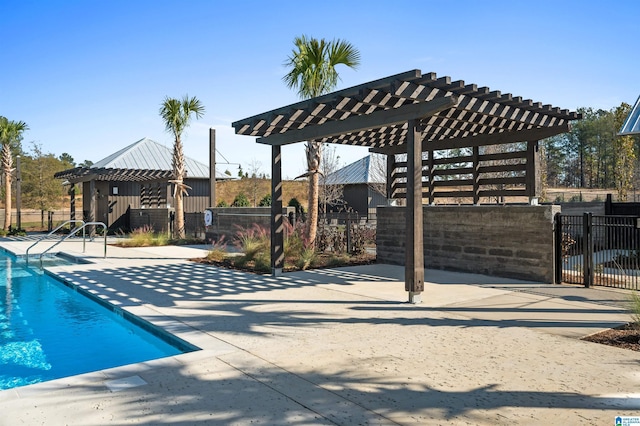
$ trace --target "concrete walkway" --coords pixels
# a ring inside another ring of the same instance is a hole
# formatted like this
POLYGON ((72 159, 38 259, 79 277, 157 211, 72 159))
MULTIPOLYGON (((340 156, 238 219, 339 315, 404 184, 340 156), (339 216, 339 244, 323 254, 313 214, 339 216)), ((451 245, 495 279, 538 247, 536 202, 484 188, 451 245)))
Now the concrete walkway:
MULTIPOLYGON (((184 260, 204 255, 202 248, 176 247, 125 249, 109 247, 108 259, 102 259, 100 243, 91 243, 83 255, 79 242, 69 242, 60 247, 74 256, 89 258, 94 263, 52 267, 50 272, 201 347, 200 351, 0 392, 0 424, 93 425, 306 424, 434 424, 507 425, 614 424, 615 415, 640 415, 640 353, 582 341, 579 337, 629 321, 629 314, 623 310, 628 293, 622 291, 541 284, 466 274, 427 270, 423 305, 407 305, 401 266, 377 265, 290 273, 274 278, 207 266, 184 260)), ((0 246, 21 255, 30 242, 2 242, 0 246)))

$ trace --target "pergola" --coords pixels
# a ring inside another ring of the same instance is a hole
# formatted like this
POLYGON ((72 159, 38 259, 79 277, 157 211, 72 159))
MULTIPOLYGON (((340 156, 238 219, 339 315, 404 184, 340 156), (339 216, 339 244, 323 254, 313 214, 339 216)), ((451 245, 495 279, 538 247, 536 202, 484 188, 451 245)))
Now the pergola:
POLYGON ((257 142, 272 146, 272 188, 271 263, 273 275, 281 273, 284 261, 283 240, 281 146, 304 141, 313 141, 369 147, 371 151, 387 154, 388 192, 395 197, 406 197, 405 287, 411 302, 419 302, 424 285, 423 230, 422 200, 424 195, 432 204, 437 196, 449 196, 452 192, 472 198, 476 205, 482 196, 505 195, 525 196, 534 201, 539 193, 539 175, 536 165, 539 161, 538 140, 569 131, 570 121, 581 118, 579 114, 475 85, 430 73, 423 74, 420 70, 412 70, 293 104, 237 121, 232 124, 237 134, 258 137, 257 142), (491 145, 510 144, 526 141, 526 150, 486 153, 479 148, 491 145), (438 155, 438 151, 467 148, 471 153, 450 157, 438 155), (406 161, 397 161, 396 154, 406 154, 406 161))
POLYGON ((71 218, 75 220, 75 184, 89 181, 89 191, 91 195, 89 209, 89 220, 93 222, 96 218, 96 181, 144 182, 152 182, 156 181, 167 180, 172 177, 172 171, 168 170, 123 169, 121 168, 105 168, 75 167, 75 168, 55 173, 54 178, 61 179, 71 184, 71 218))

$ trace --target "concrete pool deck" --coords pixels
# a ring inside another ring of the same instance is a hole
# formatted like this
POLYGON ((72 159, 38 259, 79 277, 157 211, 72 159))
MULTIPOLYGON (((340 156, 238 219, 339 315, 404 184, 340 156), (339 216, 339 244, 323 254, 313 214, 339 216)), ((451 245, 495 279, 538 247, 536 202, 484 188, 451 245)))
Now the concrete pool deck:
MULTIPOLYGON (((402 266, 378 265, 288 273, 276 278, 211 267, 186 260, 204 255, 205 249, 194 247, 167 247, 124 249, 110 246, 103 260, 100 242, 87 243, 87 253, 81 253, 81 242, 73 241, 61 244, 61 250, 95 263, 50 267, 49 272, 202 348, 200 351, 4 391, 0 391, 0 424, 94 425, 157 424, 186 425, 209 424, 480 424, 614 424, 614 416, 640 416, 640 353, 578 340, 583 336, 627 322, 630 318, 623 308, 628 292, 526 282, 478 275, 427 270, 422 305, 406 304, 402 266)), ((0 247, 21 255, 32 242, 0 240, 0 247)))

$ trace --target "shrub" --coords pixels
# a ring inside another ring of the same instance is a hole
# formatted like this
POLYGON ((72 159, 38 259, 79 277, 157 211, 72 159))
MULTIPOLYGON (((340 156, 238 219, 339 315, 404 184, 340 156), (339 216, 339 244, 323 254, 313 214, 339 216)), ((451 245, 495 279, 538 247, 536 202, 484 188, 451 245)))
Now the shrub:
POLYGON ((224 241, 226 236, 222 235, 218 241, 212 241, 211 249, 209 251, 206 257, 207 260, 218 262, 222 262, 227 256, 227 245, 224 241))
POLYGON ((20 228, 10 228, 10 229, 7 235, 12 236, 25 236, 27 235, 25 230, 20 228))
POLYGON ((232 204, 232 207, 246 207, 250 206, 250 204, 249 200, 246 195, 242 192, 235 197, 235 198, 232 204))
POLYGON ((127 247, 137 247, 160 246, 168 245, 169 239, 167 235, 163 233, 156 233, 150 225, 146 225, 132 231, 129 236, 129 239, 122 242, 121 245, 127 247))
POLYGON ((218 201, 217 207, 229 207, 228 203, 226 201, 222 200, 219 203, 218 201))
POLYGON ((582 202, 583 200, 582 192, 581 191, 578 195, 574 195, 570 198, 569 202, 582 202))
POLYGON ((259 205, 261 207, 267 207, 272 205, 272 199, 271 194, 267 194, 260 200, 259 205))
POLYGON ((284 239, 284 247, 285 259, 290 258, 296 256, 300 253, 303 248, 304 244, 303 239, 303 233, 302 224, 299 222, 297 222, 294 227, 289 221, 283 221, 285 238, 284 239))
POLYGON ((297 199, 298 198, 291 198, 288 204, 289 207, 295 207, 296 211, 296 215, 298 216, 304 213, 304 208, 301 204, 297 199))
POLYGON ((376 229, 365 226, 352 225, 351 232, 351 253, 355 255, 364 253, 366 245, 370 244, 375 242, 376 234, 376 229))
POLYGON ((348 262, 350 257, 346 254, 342 254, 338 255, 333 255, 328 259, 327 264, 328 267, 335 267, 342 266, 349 263, 348 262))
POLYGON ((302 270, 306 270, 308 268, 313 265, 317 258, 317 253, 313 247, 304 247, 299 254, 296 260, 295 266, 302 270))
POLYGON ((635 328, 640 328, 640 297, 635 289, 631 294, 631 310, 632 322, 635 328))
POLYGON ((236 234, 236 245, 244 253, 233 262, 240 266, 244 266, 253 261, 255 269, 263 272, 270 270, 270 233, 263 227, 257 224, 253 224, 252 226, 246 229, 239 228, 236 234))

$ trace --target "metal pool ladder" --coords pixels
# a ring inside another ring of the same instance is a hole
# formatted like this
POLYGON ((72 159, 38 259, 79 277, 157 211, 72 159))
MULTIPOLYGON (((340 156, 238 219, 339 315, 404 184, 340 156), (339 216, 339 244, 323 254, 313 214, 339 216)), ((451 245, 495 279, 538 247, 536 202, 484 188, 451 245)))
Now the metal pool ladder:
POLYGON ((83 254, 86 250, 86 235, 85 230, 87 226, 102 226, 104 230, 104 258, 107 258, 107 227, 105 223, 101 222, 85 222, 82 220, 68 220, 54 229, 46 235, 40 238, 26 249, 26 260, 27 266, 29 261, 29 250, 39 243, 47 238, 66 225, 72 223, 81 223, 81 226, 73 228, 70 233, 66 235, 39 255, 40 267, 42 267, 42 260, 43 256, 56 246, 75 235, 82 230, 83 240, 83 254))

